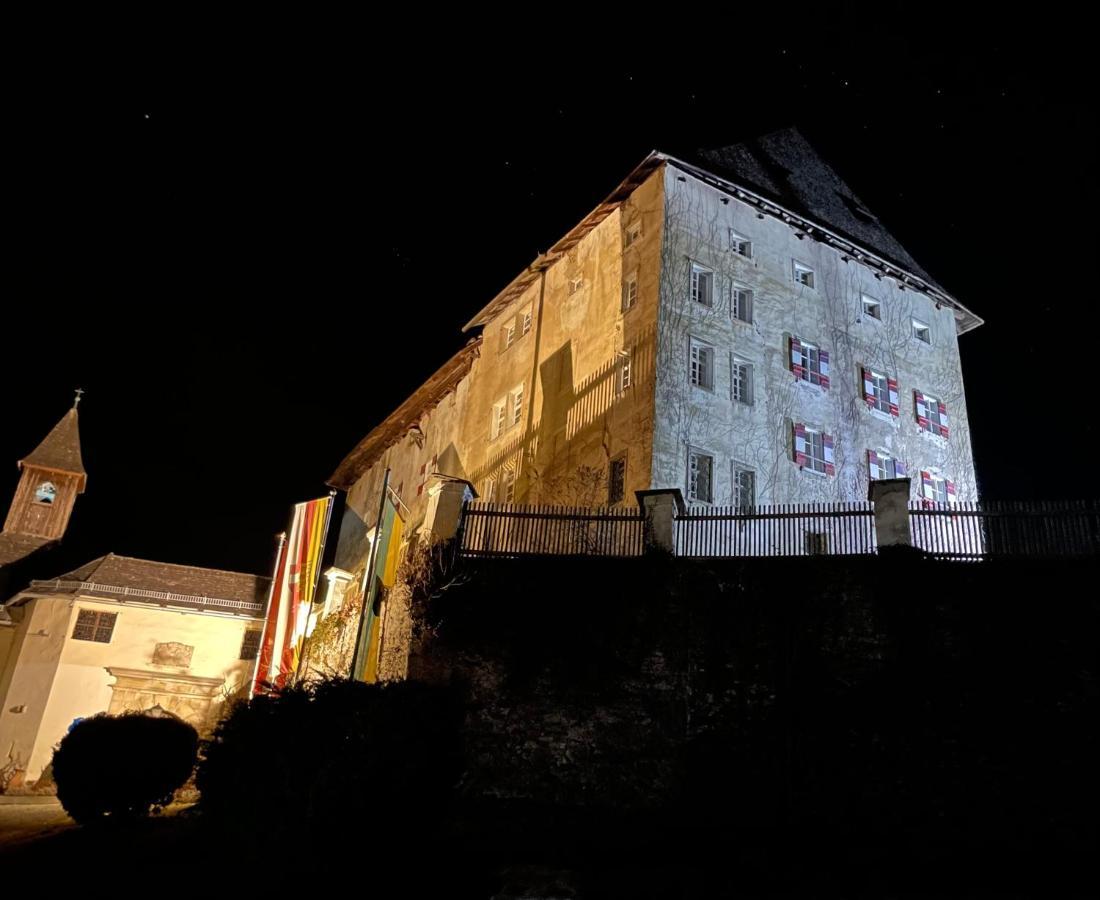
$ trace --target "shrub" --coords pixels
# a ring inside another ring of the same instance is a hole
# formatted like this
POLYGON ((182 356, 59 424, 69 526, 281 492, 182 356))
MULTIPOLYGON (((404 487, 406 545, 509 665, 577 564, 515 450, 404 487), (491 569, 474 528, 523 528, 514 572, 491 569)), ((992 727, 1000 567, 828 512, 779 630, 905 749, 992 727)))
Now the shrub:
POLYGON ((240 834, 266 844, 313 833, 333 842, 342 835, 377 833, 414 815, 421 828, 445 808, 463 768, 460 730, 462 711, 457 695, 449 689, 416 683, 368 684, 344 680, 329 680, 312 687, 289 689, 275 696, 259 696, 236 706, 218 727, 201 760, 196 779, 201 794, 200 809, 240 834))
POLYGON ((58 798, 66 812, 79 824, 91 824, 106 817, 123 818, 148 815, 152 809, 160 809, 170 802, 174 793, 191 775, 196 759, 199 735, 192 726, 174 717, 156 717, 138 713, 127 713, 117 716, 102 714, 81 720, 65 737, 53 755, 52 765, 58 798))

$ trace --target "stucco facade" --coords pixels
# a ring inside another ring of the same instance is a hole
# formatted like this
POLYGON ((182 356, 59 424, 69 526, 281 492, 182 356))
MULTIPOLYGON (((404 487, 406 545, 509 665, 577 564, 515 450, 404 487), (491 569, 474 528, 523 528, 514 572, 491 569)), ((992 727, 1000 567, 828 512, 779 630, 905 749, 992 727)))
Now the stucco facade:
POLYGON ((869 478, 909 474, 920 497, 934 481, 938 499, 976 500, 977 494, 957 337, 981 321, 929 278, 795 132, 769 136, 771 150, 730 148, 723 160, 740 164, 748 179, 738 183, 662 154, 652 154, 608 199, 516 279, 466 326, 481 333, 427 385, 357 446, 329 481, 345 490, 359 529, 373 526, 383 472, 388 468, 413 530, 423 517, 431 473, 469 480, 484 500, 589 506, 633 502, 634 490, 679 487, 692 502, 746 503, 734 490, 735 471, 751 473, 749 503, 762 504, 866 499, 869 478), (692 479, 690 453, 710 460, 706 492, 692 479), (710 375, 692 377, 692 342, 703 348, 710 375), (776 186, 783 151, 797 155, 786 185, 776 186), (793 348, 813 354, 814 373, 796 365, 793 348), (779 202, 787 195, 811 211, 793 212, 779 202), (881 389, 878 405, 867 394, 868 378, 881 389), (759 163, 766 151, 776 153, 766 173, 759 163), (692 278, 693 269, 705 273, 705 292, 692 278), (743 393, 744 378, 751 377, 751 397, 743 393), (741 396, 733 392, 735 364, 741 396))

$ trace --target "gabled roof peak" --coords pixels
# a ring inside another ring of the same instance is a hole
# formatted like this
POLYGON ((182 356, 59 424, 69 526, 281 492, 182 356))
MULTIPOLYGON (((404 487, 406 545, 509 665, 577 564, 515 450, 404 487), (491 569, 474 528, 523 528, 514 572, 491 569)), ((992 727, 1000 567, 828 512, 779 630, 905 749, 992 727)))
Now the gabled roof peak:
POLYGON ((75 404, 54 427, 37 447, 17 464, 21 467, 30 466, 80 476, 79 490, 83 491, 87 476, 82 461, 79 433, 77 408, 75 404))

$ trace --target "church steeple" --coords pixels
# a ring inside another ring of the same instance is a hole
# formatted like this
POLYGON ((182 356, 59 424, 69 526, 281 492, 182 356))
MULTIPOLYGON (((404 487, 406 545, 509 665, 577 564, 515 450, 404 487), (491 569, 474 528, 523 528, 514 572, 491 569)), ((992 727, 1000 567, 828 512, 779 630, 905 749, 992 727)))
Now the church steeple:
POLYGON ((77 408, 83 391, 79 391, 72 407, 35 449, 18 463, 22 475, 4 525, 3 533, 55 540, 59 539, 66 530, 77 495, 84 492, 87 479, 81 456, 77 408))

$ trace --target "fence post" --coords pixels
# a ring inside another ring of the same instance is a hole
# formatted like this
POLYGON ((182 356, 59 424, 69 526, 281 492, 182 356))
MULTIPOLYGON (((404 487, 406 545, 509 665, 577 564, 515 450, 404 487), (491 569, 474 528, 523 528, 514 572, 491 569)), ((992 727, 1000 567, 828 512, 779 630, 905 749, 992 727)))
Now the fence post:
POLYGON ((464 504, 478 496, 472 484, 467 481, 455 478, 447 478, 436 481, 428 487, 428 501, 422 533, 430 544, 451 540, 457 536, 462 520, 464 504))
POLYGON ((911 538, 908 505, 911 488, 910 481, 908 477, 870 481, 868 496, 873 505, 877 545, 879 548, 891 546, 911 546, 911 538))
POLYGON ((685 511, 685 505, 681 492, 678 488, 635 491, 636 497, 645 518, 645 550, 659 550, 670 553, 675 553, 675 515, 685 511))

